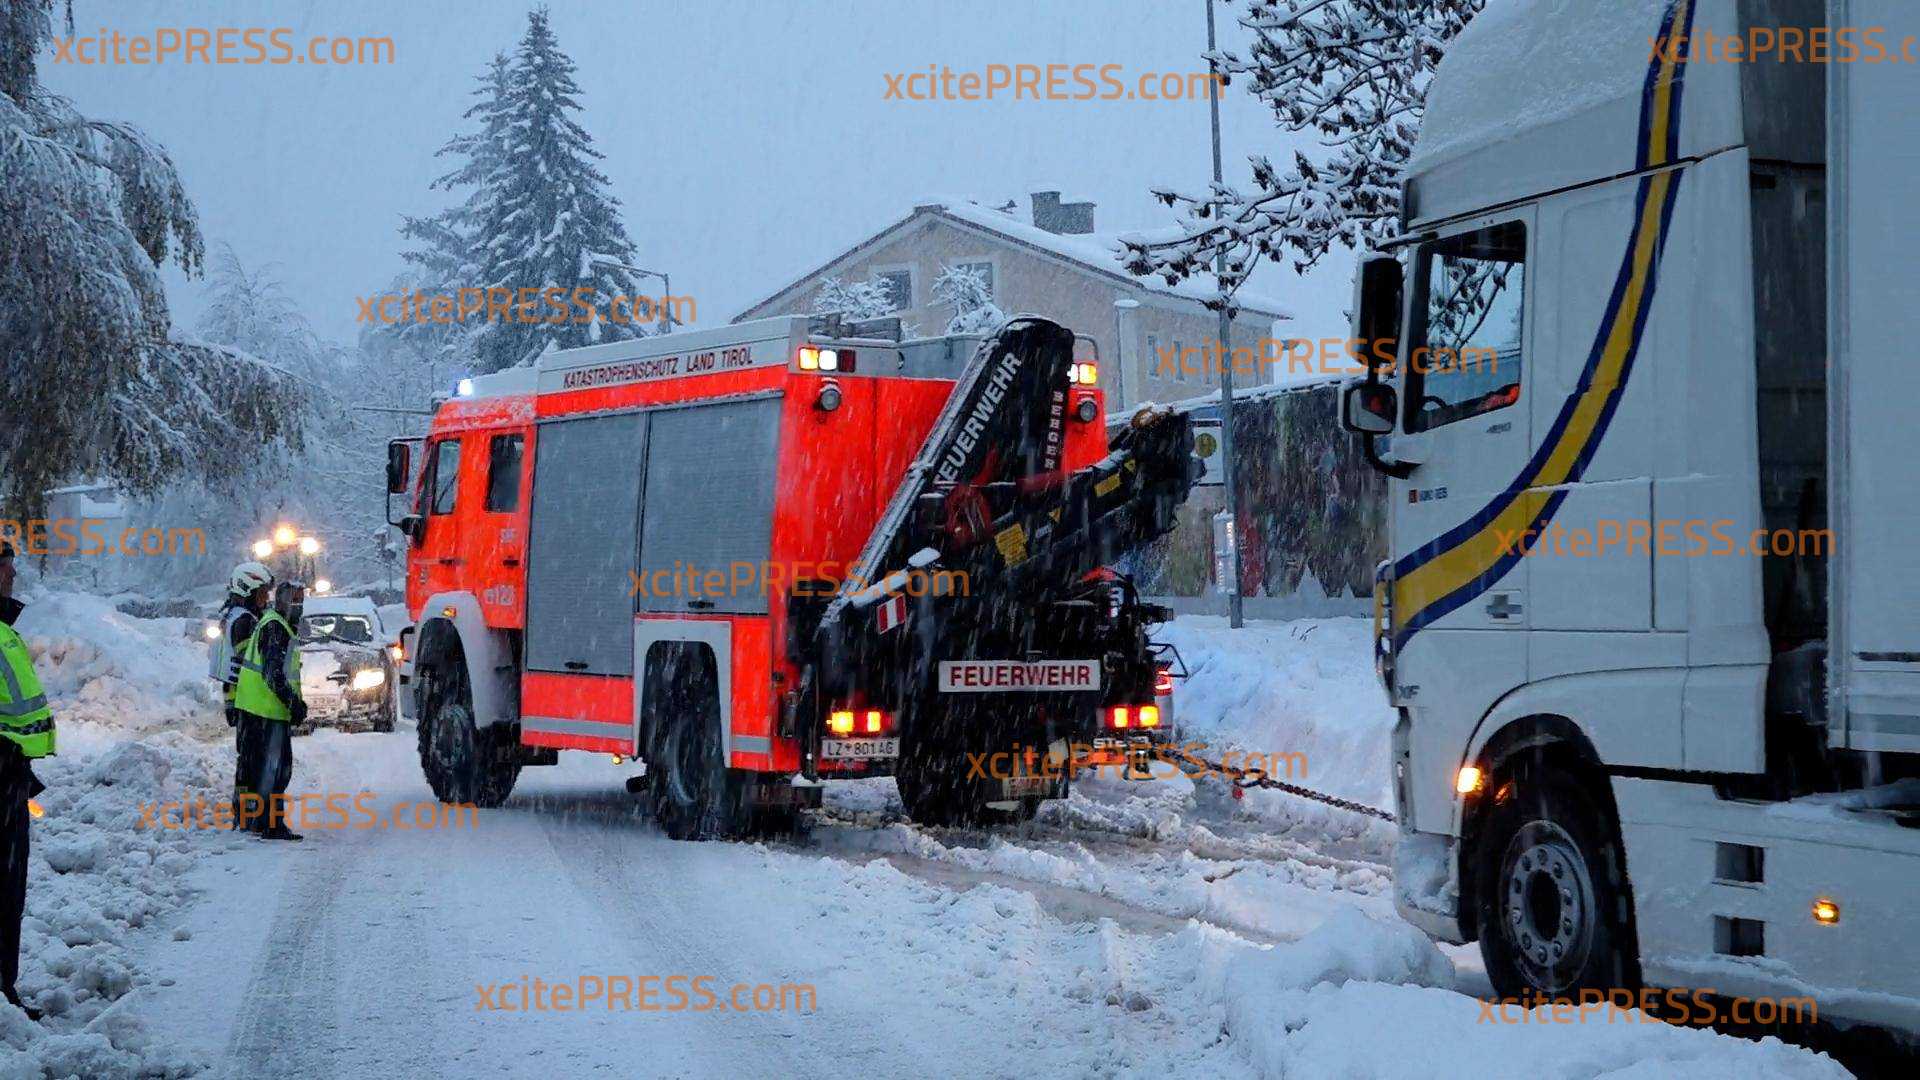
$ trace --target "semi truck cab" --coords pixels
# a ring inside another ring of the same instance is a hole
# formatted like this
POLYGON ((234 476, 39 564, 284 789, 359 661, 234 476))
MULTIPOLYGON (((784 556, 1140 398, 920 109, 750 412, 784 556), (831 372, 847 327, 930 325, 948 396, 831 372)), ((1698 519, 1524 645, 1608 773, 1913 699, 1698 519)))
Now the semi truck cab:
POLYGON ((1823 1018, 1920 1027, 1920 964, 1911 899, 1920 871, 1920 567, 1910 552, 1917 498, 1914 425, 1892 413, 1920 390, 1920 375, 1904 355, 1920 328, 1909 293, 1920 272, 1908 194, 1920 179, 1920 76, 1899 54, 1919 26, 1912 6, 1887 0, 1645 0, 1575 5, 1492 3, 1453 43, 1431 87, 1419 146, 1405 176, 1401 234, 1364 260, 1356 281, 1355 338, 1390 342, 1395 360, 1343 389, 1343 421, 1390 480, 1390 552, 1377 581, 1379 667, 1394 708, 1400 912, 1440 940, 1479 942, 1498 993, 1562 995, 1655 983, 1750 995, 1815 990, 1823 1018), (1708 39, 1802 43, 1733 62, 1702 47, 1708 39))

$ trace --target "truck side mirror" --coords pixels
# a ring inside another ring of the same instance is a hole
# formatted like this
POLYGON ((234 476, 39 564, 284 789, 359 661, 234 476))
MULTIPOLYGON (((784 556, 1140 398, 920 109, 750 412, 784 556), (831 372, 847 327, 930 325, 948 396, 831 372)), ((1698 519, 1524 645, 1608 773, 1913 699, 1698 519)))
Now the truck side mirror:
MULTIPOLYGON (((1363 260, 1356 276, 1352 332, 1368 355, 1381 356, 1381 343, 1387 344, 1386 355, 1399 355, 1404 279, 1403 267, 1397 257, 1390 255, 1372 255, 1363 260)), ((1368 381, 1378 381, 1379 368, 1369 364, 1368 381)))
POLYGON ((1397 393, 1390 384, 1374 381, 1349 381, 1342 390, 1341 422, 1344 428, 1351 433, 1363 435, 1385 435, 1393 433, 1397 412, 1397 393))
POLYGON ((417 514, 407 514, 395 523, 396 527, 414 543, 419 543, 425 536, 425 518, 417 514))
POLYGON ((406 442, 395 441, 388 444, 386 474, 388 494, 399 494, 407 491, 407 484, 411 474, 411 448, 406 442))

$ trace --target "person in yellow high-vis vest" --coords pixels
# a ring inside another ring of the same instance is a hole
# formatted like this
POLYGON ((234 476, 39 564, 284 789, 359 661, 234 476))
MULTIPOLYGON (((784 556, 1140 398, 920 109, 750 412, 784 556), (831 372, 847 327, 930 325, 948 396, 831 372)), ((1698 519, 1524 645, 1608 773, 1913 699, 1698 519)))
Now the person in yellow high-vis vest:
POLYGON ((44 789, 31 769, 31 761, 55 753, 54 721, 26 645, 14 627, 25 606, 12 597, 15 573, 13 548, 0 540, 0 989, 7 1003, 24 1010, 31 1019, 39 1019, 39 1012, 27 1008, 16 990, 29 849, 29 800, 44 789))
POLYGON ((304 585, 289 581, 275 586, 272 607, 264 613, 242 652, 233 706, 240 712, 240 774, 249 778, 247 787, 252 798, 236 809, 242 825, 269 839, 297 840, 303 838, 285 825, 283 797, 292 775, 291 726, 304 722, 308 711, 301 692, 300 660, 296 632, 304 599, 304 585))
POLYGON ((209 647, 209 677, 220 683, 227 723, 236 731, 236 767, 234 785, 234 806, 236 815, 231 827, 239 828, 238 810, 247 801, 253 776, 246 759, 247 746, 242 743, 241 713, 234 704, 241 668, 241 655, 256 629, 260 615, 269 606, 274 578, 270 569, 259 562, 245 562, 236 566, 230 577, 229 592, 219 618, 219 636, 209 647))

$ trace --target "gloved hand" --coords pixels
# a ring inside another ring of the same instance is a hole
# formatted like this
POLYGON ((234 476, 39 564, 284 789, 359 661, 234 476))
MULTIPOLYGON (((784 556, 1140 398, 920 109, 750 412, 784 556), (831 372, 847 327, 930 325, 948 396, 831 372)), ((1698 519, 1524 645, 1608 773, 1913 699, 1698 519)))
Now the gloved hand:
POLYGON ((304 724, 308 715, 308 707, 304 701, 296 700, 291 704, 291 719, 294 724, 304 724))

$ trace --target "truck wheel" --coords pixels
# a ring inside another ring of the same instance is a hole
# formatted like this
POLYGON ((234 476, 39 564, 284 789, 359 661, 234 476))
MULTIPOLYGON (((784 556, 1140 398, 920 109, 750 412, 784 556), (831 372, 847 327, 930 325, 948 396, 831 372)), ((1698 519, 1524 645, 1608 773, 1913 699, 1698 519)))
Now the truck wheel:
POLYGON ((677 840, 720 839, 743 834, 750 822, 752 776, 727 766, 719 732, 718 688, 713 673, 702 665, 680 669, 649 729, 648 778, 646 784, 655 817, 668 836, 677 840))
POLYGON ((495 808, 504 803, 516 782, 520 765, 494 761, 493 742, 500 727, 481 732, 475 726, 464 664, 457 659, 438 671, 425 716, 418 723, 417 741, 423 772, 433 792, 441 802, 495 808))
POLYGON ((1009 821, 1012 816, 985 805, 998 794, 996 782, 991 777, 969 775, 974 759, 970 760, 963 746, 947 745, 942 739, 904 736, 895 774, 896 786, 909 819, 920 825, 934 827, 978 826, 1009 821))
POLYGON ((1476 847, 1478 926, 1484 962, 1497 996, 1517 998, 1529 993, 1571 997, 1581 990, 1638 989, 1639 977, 1631 919, 1631 895, 1616 826, 1576 777, 1553 768, 1519 772, 1504 800, 1494 806, 1476 847))

